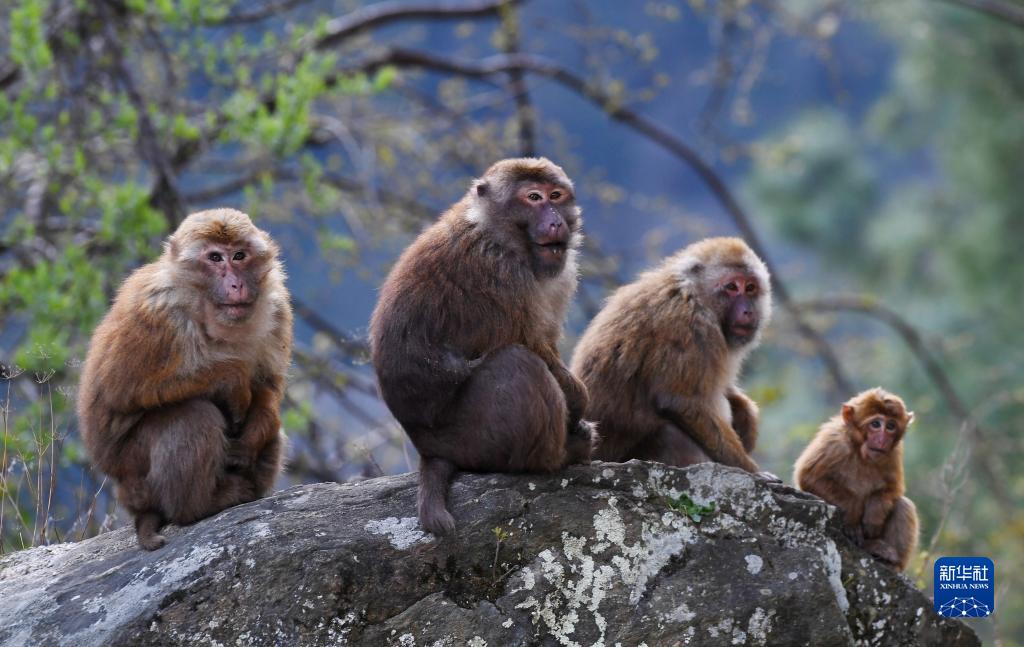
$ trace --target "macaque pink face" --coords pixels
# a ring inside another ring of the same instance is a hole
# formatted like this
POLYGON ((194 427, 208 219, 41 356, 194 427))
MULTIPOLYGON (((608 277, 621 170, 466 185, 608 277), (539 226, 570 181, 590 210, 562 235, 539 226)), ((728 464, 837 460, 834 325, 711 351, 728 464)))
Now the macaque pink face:
POLYGON ((721 322, 723 333, 731 346, 741 346, 753 340, 760 324, 760 310, 758 302, 762 290, 755 276, 745 273, 737 273, 726 277, 720 282, 715 292, 725 301, 721 322))
POLYGON ((236 245, 227 245, 211 244, 206 247, 200 258, 205 275, 209 278, 210 291, 213 305, 220 318, 229 322, 239 322, 247 320, 259 295, 259 262, 249 251, 245 243, 236 245))
POLYGON ((863 457, 868 460, 890 453, 903 434, 898 422, 893 418, 879 414, 868 418, 861 424, 865 435, 865 440, 861 450, 863 457))
POLYGON ((571 192, 566 188, 558 185, 534 182, 523 182, 516 191, 515 200, 528 212, 528 234, 534 246, 534 255, 539 266, 545 271, 560 271, 564 264, 572 233, 572 226, 575 219, 575 211, 572 207, 574 199, 571 192))

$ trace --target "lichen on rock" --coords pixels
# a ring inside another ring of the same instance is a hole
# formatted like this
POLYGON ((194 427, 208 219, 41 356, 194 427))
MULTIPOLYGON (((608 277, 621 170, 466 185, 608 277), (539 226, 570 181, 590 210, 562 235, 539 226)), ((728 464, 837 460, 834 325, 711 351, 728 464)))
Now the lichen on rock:
POLYGON ((461 474, 452 486, 449 505, 458 522, 458 535, 442 539, 421 531, 415 519, 415 474, 356 482, 300 486, 225 512, 188 528, 168 530, 168 546, 151 553, 138 550, 128 528, 81 542, 26 550, 0 559, 0 644, 151 645, 536 645, 774 645, 783 644, 864 645, 913 644, 978 645, 977 637, 964 624, 934 615, 928 600, 906 579, 854 547, 842 535, 834 509, 815 498, 729 467, 707 464, 681 469, 634 461, 571 468, 551 477, 461 474))

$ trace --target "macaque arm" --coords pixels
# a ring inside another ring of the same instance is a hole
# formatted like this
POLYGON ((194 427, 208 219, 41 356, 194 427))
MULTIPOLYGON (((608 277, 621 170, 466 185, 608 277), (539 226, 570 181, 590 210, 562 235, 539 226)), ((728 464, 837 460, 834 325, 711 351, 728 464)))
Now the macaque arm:
POLYGON ((272 345, 258 370, 258 378, 249 384, 251 399, 240 434, 229 443, 228 462, 235 465, 244 465, 253 462, 266 445, 279 436, 281 424, 280 414, 281 403, 284 397, 292 341, 292 320, 290 310, 283 306, 278 315, 280 318, 272 339, 272 345))
POLYGON ((546 364, 560 387, 566 399, 570 425, 574 426, 585 414, 589 399, 586 387, 569 369, 562 361, 555 348, 533 349, 546 364))
POLYGON ((891 513, 897 497, 891 496, 884 492, 874 494, 868 498, 864 506, 863 520, 864 535, 869 538, 875 538, 881 536, 883 533, 886 521, 891 513))
MULTIPOLYGON (((448 410, 459 393, 461 386, 484 360, 486 356, 472 358, 457 348, 437 345, 425 339, 410 339, 403 343, 411 349, 409 353, 417 359, 412 361, 400 356, 393 358, 390 352, 377 368, 382 391, 394 414, 406 428, 433 428, 440 424, 440 418, 448 410)), ((400 343, 387 337, 383 345, 400 343)))
POLYGON ((817 496, 838 508, 842 514, 844 527, 857 543, 861 543, 863 539, 862 519, 864 515, 864 504, 861 498, 856 496, 847 488, 830 475, 831 470, 841 471, 841 466, 828 464, 821 462, 816 465, 809 467, 808 472, 801 476, 799 485, 801 489, 817 496))
POLYGON ((282 391, 270 385, 258 385, 254 387, 252 401, 240 435, 236 438, 231 438, 228 451, 228 464, 234 466, 246 466, 252 463, 260 450, 269 442, 277 436, 280 430, 280 405, 283 395, 282 391))
POLYGON ((706 404, 707 398, 685 397, 674 395, 661 395, 655 397, 655 405, 657 413, 690 435, 713 461, 732 466, 739 467, 749 472, 758 472, 758 466, 747 454, 736 431, 706 404))
POLYGON ((744 448, 748 453, 753 451, 758 437, 758 417, 759 411, 757 405, 744 393, 736 387, 730 387, 726 394, 732 413, 732 426, 741 439, 744 448))

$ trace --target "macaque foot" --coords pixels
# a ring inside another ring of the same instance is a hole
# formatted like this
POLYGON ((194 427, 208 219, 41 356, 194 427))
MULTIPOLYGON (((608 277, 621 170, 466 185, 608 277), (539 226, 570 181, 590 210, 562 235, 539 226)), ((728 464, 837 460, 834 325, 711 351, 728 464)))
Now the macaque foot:
POLYGON ((420 520, 422 528, 432 534, 438 536, 446 536, 454 534, 456 530, 456 523, 454 517, 446 510, 434 510, 429 513, 421 513, 420 520))
POLYGON ((895 548, 886 542, 881 540, 871 540, 864 543, 864 548, 874 556, 882 560, 891 564, 898 564, 900 560, 895 548))
POLYGON ((843 531, 844 535, 857 546, 863 547, 865 540, 863 531, 860 527, 852 528, 848 526, 844 526, 843 531))
POLYGON ((141 547, 148 551, 156 550, 162 547, 166 544, 166 538, 157 532, 163 526, 163 520, 160 515, 154 512, 145 512, 136 517, 135 522, 138 542, 141 547))
POLYGON ((577 464, 589 464, 593 453, 599 440, 596 423, 580 419, 569 431, 566 442, 566 463, 570 465, 577 464))

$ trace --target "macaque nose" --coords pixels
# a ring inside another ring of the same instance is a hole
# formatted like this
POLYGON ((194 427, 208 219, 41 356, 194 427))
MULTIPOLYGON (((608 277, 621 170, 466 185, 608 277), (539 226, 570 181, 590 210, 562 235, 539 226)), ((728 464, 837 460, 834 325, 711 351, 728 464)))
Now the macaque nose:
POLYGON ((230 271, 223 279, 222 285, 228 299, 233 302, 243 302, 247 300, 249 296, 249 291, 245 281, 238 275, 230 271))
POLYGON ((557 234, 563 225, 561 221, 550 222, 549 227, 552 234, 557 234))

